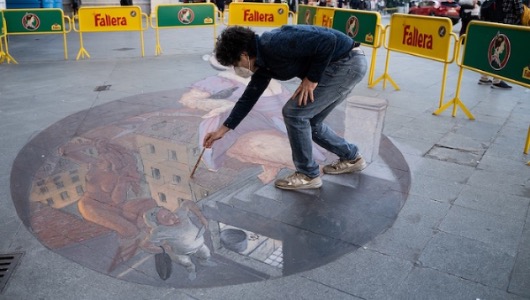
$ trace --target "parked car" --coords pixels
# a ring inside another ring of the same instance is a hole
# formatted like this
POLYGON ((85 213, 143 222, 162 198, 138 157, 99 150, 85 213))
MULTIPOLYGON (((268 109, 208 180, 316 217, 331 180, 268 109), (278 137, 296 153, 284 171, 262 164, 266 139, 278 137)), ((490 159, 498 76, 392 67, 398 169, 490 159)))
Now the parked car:
POLYGON ((446 17, 450 18, 453 24, 454 25, 458 23, 460 19, 460 6, 456 2, 450 1, 445 1, 427 0, 418 2, 417 5, 409 8, 409 14, 426 15, 431 16, 446 17))

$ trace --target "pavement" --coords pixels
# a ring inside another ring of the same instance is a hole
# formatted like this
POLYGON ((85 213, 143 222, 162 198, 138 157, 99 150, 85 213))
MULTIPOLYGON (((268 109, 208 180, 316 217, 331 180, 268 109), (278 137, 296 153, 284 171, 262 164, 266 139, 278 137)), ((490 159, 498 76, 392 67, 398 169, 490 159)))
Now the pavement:
MULTIPOLYGON (((92 58, 75 61, 80 41, 76 33, 68 34, 69 59, 64 61, 61 35, 10 36, 9 51, 19 64, 0 64, 0 206, 0 253, 20 260, 5 273, 0 299, 400 299, 530 299, 530 167, 525 163, 530 159, 523 151, 530 118, 530 89, 514 85, 512 90, 498 90, 476 84, 479 74, 465 70, 460 98, 477 119, 469 120, 460 110, 454 118, 449 110, 435 116, 431 113, 437 109, 443 68, 441 63, 399 53, 391 53, 389 73, 401 89, 397 92, 391 85, 368 88, 367 77, 354 90, 353 94, 387 100, 380 154, 364 174, 344 178, 357 180, 354 184, 327 179, 320 193, 287 193, 275 191, 270 185, 245 180, 257 175, 252 156, 246 162, 230 158, 227 166, 214 173, 201 169, 196 176, 210 176, 210 182, 231 174, 239 186, 256 187, 251 194, 243 193, 231 182, 217 182, 225 196, 208 203, 208 194, 199 202, 206 218, 216 218, 226 224, 246 224, 250 241, 261 237, 250 232, 270 232, 268 241, 273 244, 289 230, 289 239, 283 240, 283 270, 219 248, 217 243, 207 243, 212 252, 213 268, 198 266, 196 279, 189 277, 185 270, 173 263, 173 276, 165 282, 144 262, 154 260, 152 255, 139 254, 110 270, 106 268, 113 253, 125 245, 119 233, 100 220, 82 223, 88 206, 65 205, 58 209, 53 201, 32 201, 48 164, 53 161, 53 169, 70 170, 72 176, 83 171, 83 164, 62 163, 56 148, 81 135, 85 140, 110 135, 121 136, 128 129, 145 135, 156 127, 175 122, 173 129, 183 136, 202 119, 191 111, 176 105, 177 101, 193 84, 219 73, 204 60, 213 48, 213 28, 194 28, 185 30, 162 30, 161 35, 162 56, 155 56, 155 35, 152 28, 145 32, 145 58, 140 55, 140 35, 136 32, 84 34, 84 44, 92 58), (150 119, 168 117, 161 122, 149 123, 150 119)), ((454 97, 459 68, 451 63, 448 71, 445 101, 454 97)), ((383 73, 386 51, 377 51, 376 77, 383 73)), ((130 155, 117 146, 109 147, 116 150, 114 159, 126 161, 130 155)), ((285 89, 294 90, 297 80, 284 83, 285 89)), ((364 47, 367 57, 371 56, 372 48, 364 47)), ((187 161, 193 163, 197 156, 195 152, 187 161)), ((101 188, 109 181, 102 175, 101 188)), ((198 183, 194 188, 212 188, 198 183)), ((133 142, 124 138, 122 145, 133 142)))

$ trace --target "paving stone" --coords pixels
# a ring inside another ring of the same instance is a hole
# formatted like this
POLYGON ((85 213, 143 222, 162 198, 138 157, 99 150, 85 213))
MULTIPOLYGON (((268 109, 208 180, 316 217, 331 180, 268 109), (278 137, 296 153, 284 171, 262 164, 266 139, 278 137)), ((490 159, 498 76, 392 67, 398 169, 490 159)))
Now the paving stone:
POLYGON ((454 204, 472 209, 486 212, 506 218, 512 218, 516 220, 525 220, 527 213, 527 209, 530 204, 530 199, 518 196, 511 195, 494 191, 486 190, 476 187, 466 185, 457 199, 454 204))
POLYGON ((428 158, 423 158, 420 163, 416 165, 415 171, 415 175, 424 175, 433 177, 441 179, 445 181, 449 180, 453 182, 465 183, 473 173, 475 169, 471 167, 455 164, 451 162, 440 161, 436 159, 428 158))
MULTIPOLYGON (((413 140, 403 138, 395 137, 390 138, 396 145, 402 153, 407 154, 415 155, 420 157, 427 153, 431 149, 433 145, 432 143, 423 141, 413 140)), ((393 135, 390 132, 389 135, 393 135)))
POLYGON ((451 180, 445 180, 438 178, 425 175, 413 175, 416 173, 412 172, 413 176, 411 189, 410 194, 414 195, 423 196, 435 200, 446 203, 452 203, 455 201, 465 185, 451 180))
POLYGON ((479 140, 473 137, 467 137, 467 136, 451 132, 448 132, 439 142, 438 140, 438 145, 443 146, 449 148, 455 148, 464 151, 479 153, 483 153, 490 144, 492 142, 489 140, 479 140))
POLYGON ((443 134, 430 131, 419 131, 416 126, 412 127, 407 127, 403 126, 403 127, 393 133, 390 137, 397 138, 416 140, 427 142, 434 144, 443 137, 443 134))
POLYGON ((528 214, 526 220, 525 227, 522 234, 521 241, 519 245, 519 251, 517 254, 516 259, 512 273, 508 291, 515 294, 530 298, 530 214, 528 214))
POLYGON ((410 195, 401 210, 396 223, 406 223, 431 229, 437 229, 440 224, 449 211, 450 207, 449 204, 433 200, 426 197, 415 195, 410 195))
POLYGON ((440 232, 433 237, 429 242, 423 251, 419 260, 423 266, 431 268, 466 279, 503 290, 507 289, 509 279, 514 257, 503 252, 492 248, 488 245, 477 241, 462 237, 440 232))
MULTIPOLYGON (((526 197, 528 196, 528 189, 530 186, 530 182, 528 177, 523 177, 516 175, 512 175, 504 174, 501 176, 496 172, 488 170, 477 170, 472 174, 467 183, 468 185, 484 189, 517 196, 526 197), (491 184, 493 181, 495 184, 491 184)), ((524 163, 520 165, 524 167, 524 163)))
POLYGON ((453 131, 456 137, 461 137, 461 136, 470 138, 476 141, 479 141, 488 145, 492 142, 502 127, 502 124, 490 123, 485 121, 481 118, 477 118, 476 121, 463 123, 453 131))
POLYGON ((473 150, 469 151, 458 148, 452 148, 437 144, 433 147, 430 150, 425 156, 426 157, 436 159, 442 161, 454 163, 461 165, 475 167, 477 166, 484 152, 479 150, 473 150))
POLYGON ((513 176, 517 176, 523 178, 527 175, 527 170, 521 167, 521 163, 526 162, 523 156, 519 159, 514 160, 509 158, 496 156, 488 153, 483 156, 477 168, 477 169, 484 170, 500 174, 504 174, 513 176))
POLYGON ((422 300, 427 299, 438 300, 455 299, 453 300, 476 299, 487 299, 522 300, 525 298, 512 294, 506 292, 506 291, 489 287, 442 272, 437 271, 429 268, 415 267, 410 273, 391 299, 408 300, 422 300))
POLYGON ((412 263, 395 258, 369 250, 361 249, 321 268, 307 272, 301 276, 303 276, 325 285, 348 293, 364 299, 379 299, 392 298, 395 291, 398 288, 412 268, 412 263))
POLYGON ((503 217, 485 212, 470 209, 454 205, 440 226, 440 230, 457 235, 480 241, 489 245, 493 248, 504 252, 511 256, 515 257, 520 239, 522 230, 525 222, 521 220, 515 220, 509 217, 503 217))
POLYGON ((417 261, 423 249, 428 242, 437 231, 436 230, 403 221, 397 221, 393 226, 378 236, 372 241, 365 245, 366 249, 375 251, 383 254, 413 262, 417 261))
POLYGON ((236 300, 259 299, 269 300, 282 299, 312 299, 316 300, 321 299, 352 299, 350 300, 364 299, 351 294, 346 291, 337 289, 319 282, 299 276, 291 276, 289 279, 283 278, 267 281, 259 284, 248 284, 221 288, 201 289, 185 290, 185 292, 195 299, 205 300, 210 299, 214 300, 221 299, 232 299, 236 300))

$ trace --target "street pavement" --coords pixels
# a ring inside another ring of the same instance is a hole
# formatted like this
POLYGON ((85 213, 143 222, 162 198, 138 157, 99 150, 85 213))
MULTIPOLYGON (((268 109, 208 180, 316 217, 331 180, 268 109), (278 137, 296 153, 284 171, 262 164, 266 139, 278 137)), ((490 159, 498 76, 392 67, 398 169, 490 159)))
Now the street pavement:
MULTIPOLYGON (((510 90, 499 90, 477 84, 479 74, 465 70, 460 98, 477 119, 471 121, 460 111, 452 118, 450 109, 438 115, 431 114, 438 108, 443 67, 441 63, 399 53, 390 53, 389 74, 401 89, 397 92, 389 83, 384 90, 381 84, 369 89, 366 77, 354 90, 353 94, 388 100, 383 132, 404 157, 410 171, 411 183, 403 205, 392 225, 356 249, 317 267, 286 276, 273 277, 242 284, 213 284, 209 287, 177 287, 140 284, 110 276, 64 256, 46 247, 23 222, 14 202, 20 186, 13 176, 13 164, 22 149, 45 129, 71 115, 135 97, 149 105, 151 95, 167 91, 186 89, 199 80, 218 73, 205 60, 213 48, 213 28, 161 30, 162 55, 155 57, 155 35, 152 29, 145 31, 145 58, 140 55, 140 34, 135 32, 84 34, 84 44, 91 57, 75 61, 79 45, 79 36, 73 32, 68 34, 68 61, 63 58, 62 35, 11 36, 9 47, 10 53, 20 64, 0 64, 0 254, 23 253, 17 266, 12 269, 0 299, 488 299, 530 299, 530 167, 525 164, 530 158, 523 150, 530 119, 530 90, 516 85, 510 90), (111 87, 101 92, 94 89, 107 85, 111 87)), ((448 70, 445 102, 455 96, 459 67, 452 63, 448 70)), ((376 78, 383 73, 386 50, 377 51, 376 78)), ((291 80, 284 85, 293 91, 299 81, 291 80)), ((363 47, 369 59, 374 49, 363 47)), ((102 115, 115 113, 99 111, 102 115)))

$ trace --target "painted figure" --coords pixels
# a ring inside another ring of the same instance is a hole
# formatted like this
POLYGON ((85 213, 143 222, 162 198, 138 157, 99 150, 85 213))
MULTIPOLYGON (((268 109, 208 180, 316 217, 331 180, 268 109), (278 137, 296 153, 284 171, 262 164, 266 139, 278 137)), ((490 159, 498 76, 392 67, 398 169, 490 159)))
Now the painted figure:
POLYGON ((140 243, 144 238, 146 226, 143 220, 143 213, 157 204, 152 198, 139 196, 142 190, 141 186, 142 174, 137 167, 137 159, 131 151, 120 145, 111 143, 106 139, 98 139, 96 140, 78 140, 67 144, 60 149, 60 153, 64 156, 79 162, 88 164, 88 171, 86 175, 86 188, 85 192, 78 202, 78 209, 84 219, 113 230, 117 233, 120 239, 120 245, 109 270, 111 271, 120 263, 127 260, 135 255, 140 243), (89 149, 95 149, 96 153, 91 154, 89 149))
POLYGON ((152 253, 158 253, 162 252, 161 246, 173 261, 185 267, 188 272, 188 278, 193 281, 196 277, 196 267, 192 260, 192 256, 196 257, 199 264, 206 266, 215 266, 216 264, 210 261, 211 256, 209 248, 205 243, 204 234, 208 225, 207 221, 200 211, 196 204, 189 200, 183 202, 176 212, 172 212, 164 207, 156 207, 145 213, 143 217, 145 222, 150 228, 149 233, 143 243, 143 248, 152 253), (191 218, 194 214, 200 222, 199 227, 193 223, 191 218))

